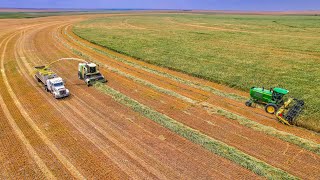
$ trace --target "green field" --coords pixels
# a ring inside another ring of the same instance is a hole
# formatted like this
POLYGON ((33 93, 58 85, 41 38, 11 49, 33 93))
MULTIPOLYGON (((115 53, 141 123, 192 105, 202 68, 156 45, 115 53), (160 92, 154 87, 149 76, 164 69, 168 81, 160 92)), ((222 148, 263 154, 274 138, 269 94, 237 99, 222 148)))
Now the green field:
POLYGON ((298 125, 319 131, 320 125, 319 116, 320 98, 319 100, 320 89, 320 16, 282 16, 260 15, 230 15, 208 14, 164 14, 162 15, 136 15, 112 17, 88 20, 75 25, 73 31, 79 36, 92 42, 153 64, 166 67, 212 81, 247 91, 251 86, 262 86, 266 88, 278 86, 290 90, 290 96, 306 100, 306 109, 298 121, 298 125))

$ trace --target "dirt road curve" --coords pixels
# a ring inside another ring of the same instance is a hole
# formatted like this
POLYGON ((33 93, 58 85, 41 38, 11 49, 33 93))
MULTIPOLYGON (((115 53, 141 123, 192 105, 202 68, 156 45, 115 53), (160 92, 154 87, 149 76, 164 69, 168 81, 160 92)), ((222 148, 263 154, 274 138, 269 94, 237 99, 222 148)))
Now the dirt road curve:
POLYGON ((194 82, 228 93, 246 96, 245 93, 169 70, 144 63, 102 48, 81 39, 72 33, 72 24, 94 16, 73 16, 71 17, 52 17, 22 20, 0 20, 0 52, 1 57, 0 92, 0 177, 20 179, 24 177, 41 179, 70 178, 104 178, 125 179, 129 178, 168 179, 212 179, 259 178, 258 175, 234 162, 217 155, 169 130, 122 104, 118 103, 111 97, 93 87, 88 88, 77 77, 77 63, 64 61, 51 67, 67 81, 67 86, 72 94, 70 98, 59 100, 54 99, 39 86, 31 75, 33 66, 46 64, 63 57, 84 58, 84 55, 100 63, 102 72, 108 79, 108 86, 152 109, 204 134, 235 148, 272 166, 283 170, 296 177, 307 179, 320 179, 320 154, 301 145, 282 139, 277 135, 247 126, 216 112, 214 108, 221 108, 231 113, 245 118, 264 127, 272 127, 273 132, 284 133, 311 142, 317 146, 320 142, 319 135, 299 128, 289 127, 277 123, 273 116, 266 115, 261 109, 244 107, 243 103, 170 78, 176 77, 194 82), (169 75, 165 76, 155 73, 159 71, 169 75))

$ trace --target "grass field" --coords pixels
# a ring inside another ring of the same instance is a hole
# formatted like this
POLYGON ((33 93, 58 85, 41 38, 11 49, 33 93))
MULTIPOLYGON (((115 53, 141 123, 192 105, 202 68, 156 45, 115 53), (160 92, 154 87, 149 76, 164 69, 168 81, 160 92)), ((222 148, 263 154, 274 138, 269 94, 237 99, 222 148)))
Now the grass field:
POLYGON ((320 16, 290 16, 236 15, 185 14, 183 15, 140 15, 104 18, 94 19, 82 22, 76 25, 73 30, 79 36, 92 42, 142 60, 161 66, 180 71, 209 80, 247 91, 251 86, 263 86, 267 88, 278 86, 288 89, 293 97, 304 99, 306 103, 305 113, 298 119, 298 124, 307 128, 314 129, 320 126, 319 117, 320 101, 316 94, 320 91, 320 58, 319 54, 320 32, 320 16))

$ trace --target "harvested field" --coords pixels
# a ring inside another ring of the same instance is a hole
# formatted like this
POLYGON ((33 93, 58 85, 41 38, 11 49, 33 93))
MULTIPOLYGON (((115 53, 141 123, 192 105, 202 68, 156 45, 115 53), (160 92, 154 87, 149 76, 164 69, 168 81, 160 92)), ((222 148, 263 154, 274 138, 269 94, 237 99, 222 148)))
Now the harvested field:
MULTIPOLYGON (((72 26, 90 18, 105 17, 103 18, 127 16, 124 14, 114 14, 112 15, 83 15, 59 17, 49 17, 24 20, 0 20, 0 24, 3 28, 0 31, 1 72, 0 77, 0 126, 1 130, 0 139, 0 178, 70 179, 73 177, 77 179, 100 179, 104 178, 115 179, 254 179, 266 178, 271 179, 319 179, 320 163, 320 135, 302 128, 284 126, 276 121, 274 116, 268 115, 260 108, 247 108, 242 102, 248 95, 244 92, 168 69, 149 64, 101 47, 82 39, 73 33, 72 26), (66 85, 72 94, 68 98, 57 100, 42 89, 32 76, 33 66, 47 64, 63 57, 71 57, 91 60, 99 64, 102 72, 108 80, 108 84, 98 84, 93 87, 87 87, 77 76, 77 61, 62 61, 51 68, 67 81, 66 85)), ((121 28, 126 28, 143 30, 139 24, 133 24, 129 19, 122 22, 121 28)))

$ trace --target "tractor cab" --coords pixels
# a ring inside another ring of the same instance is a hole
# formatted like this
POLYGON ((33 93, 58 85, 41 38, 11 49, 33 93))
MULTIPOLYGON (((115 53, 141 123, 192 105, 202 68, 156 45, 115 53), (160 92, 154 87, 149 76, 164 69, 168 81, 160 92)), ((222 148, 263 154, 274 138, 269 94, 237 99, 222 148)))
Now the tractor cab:
POLYGON ((288 90, 281 88, 274 88, 272 89, 271 87, 270 91, 272 91, 272 99, 275 103, 276 101, 276 104, 281 105, 283 104, 283 99, 284 95, 288 94, 289 92, 288 90))
POLYGON ((88 63, 90 64, 86 64, 86 66, 88 74, 93 74, 98 72, 98 68, 96 64, 92 63, 88 63))

